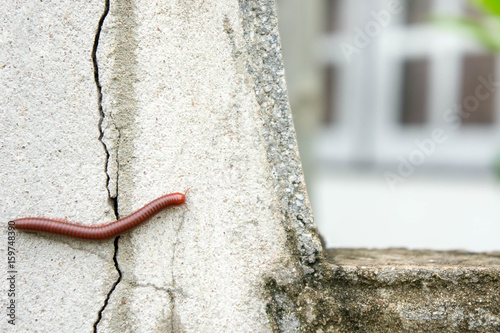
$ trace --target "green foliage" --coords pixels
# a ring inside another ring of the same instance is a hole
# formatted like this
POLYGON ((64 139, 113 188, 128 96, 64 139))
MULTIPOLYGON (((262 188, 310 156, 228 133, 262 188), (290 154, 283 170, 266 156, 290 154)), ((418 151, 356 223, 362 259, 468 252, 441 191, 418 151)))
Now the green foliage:
POLYGON ((469 2, 479 10, 483 14, 480 18, 474 19, 459 17, 438 17, 435 22, 440 25, 459 31, 473 38, 493 52, 500 52, 500 0, 469 0, 469 2))
POLYGON ((496 32, 500 30, 500 19, 494 18, 495 19, 485 18, 482 20, 475 20, 464 18, 448 18, 444 17, 442 18, 438 18, 437 23, 440 25, 454 29, 459 31, 475 39, 485 46, 485 47, 494 52, 500 52, 500 34, 496 32))
MULTIPOLYGON (((486 14, 482 22, 475 21, 477 31, 474 33, 475 37, 484 45, 491 50, 495 52, 500 52, 500 0, 469 0, 479 8, 486 14)), ((494 171, 498 179, 500 179, 500 153, 498 153, 493 164, 494 171)))
MULTIPOLYGON (((483 15, 477 19, 473 19, 458 17, 439 17, 435 22, 440 25, 448 27, 452 29, 460 31, 465 34, 470 36, 479 42, 488 49, 493 52, 500 53, 500 0, 470 0, 468 1, 480 11, 483 15)), ((498 179, 500 179, 500 153, 498 153, 493 164, 494 171, 498 179)))
POLYGON ((470 1, 485 12, 486 12, 492 15, 500 16, 500 1, 496 0, 470 0, 470 1))

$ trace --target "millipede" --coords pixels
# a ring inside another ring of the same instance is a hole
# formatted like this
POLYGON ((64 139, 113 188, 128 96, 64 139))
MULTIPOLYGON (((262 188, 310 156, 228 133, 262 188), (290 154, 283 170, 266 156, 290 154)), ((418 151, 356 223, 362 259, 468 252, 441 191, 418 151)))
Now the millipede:
POLYGON ((88 226, 70 222, 61 219, 57 219, 41 217, 29 217, 17 219, 9 222, 9 224, 19 230, 38 232, 42 232, 76 238, 90 240, 103 240, 112 238, 131 230, 148 220, 159 212, 169 207, 183 205, 187 206, 185 202, 188 189, 183 193, 178 192, 164 195, 154 200, 127 216, 114 221, 99 225, 94 225, 88 226))

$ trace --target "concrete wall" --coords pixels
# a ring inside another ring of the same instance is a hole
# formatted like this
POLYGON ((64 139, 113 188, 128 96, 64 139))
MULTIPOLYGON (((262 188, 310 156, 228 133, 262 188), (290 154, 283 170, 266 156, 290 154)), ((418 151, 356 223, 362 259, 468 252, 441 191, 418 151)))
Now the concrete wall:
MULTIPOLYGON (((15 325, 0 320, 2 330, 52 332, 166 332, 267 332, 275 328, 299 329, 301 321, 293 312, 278 317, 273 309, 282 308, 287 299, 271 286, 292 284, 314 274, 321 251, 307 197, 287 97, 274 2, 270 0, 234 1, 130 1, 90 2, 12 2, 2 7, 0 118, 1 218, 6 243, 7 221, 24 216, 60 217, 86 224, 97 224, 123 217, 164 193, 188 191, 187 206, 163 211, 146 224, 114 240, 102 242, 79 241, 51 235, 17 233, 15 237, 15 296, 9 296, 10 281, 3 280, 2 313, 8 313, 7 304, 15 299, 15 325)), ((9 248, 1 248, 5 259, 9 248)))

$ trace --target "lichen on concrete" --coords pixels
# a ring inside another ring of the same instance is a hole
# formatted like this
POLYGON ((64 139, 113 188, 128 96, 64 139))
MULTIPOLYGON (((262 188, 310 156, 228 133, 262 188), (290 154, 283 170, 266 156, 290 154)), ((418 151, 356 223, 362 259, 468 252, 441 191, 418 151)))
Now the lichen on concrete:
POLYGON ((323 267, 323 277, 321 285, 285 290, 297 309, 297 315, 302 321, 301 332, 496 332, 500 330, 500 254, 478 254, 462 252, 409 251, 401 249, 379 250, 360 250, 340 249, 329 251, 329 263, 323 267))

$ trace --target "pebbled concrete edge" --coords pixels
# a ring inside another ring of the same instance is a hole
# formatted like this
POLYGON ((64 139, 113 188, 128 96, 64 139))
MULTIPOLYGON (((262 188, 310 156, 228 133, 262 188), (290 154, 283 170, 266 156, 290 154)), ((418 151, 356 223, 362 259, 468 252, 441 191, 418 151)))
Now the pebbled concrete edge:
POLYGON ((264 136, 267 147, 267 155, 274 181, 274 188, 281 202, 282 223, 288 234, 290 248, 298 257, 303 273, 312 274, 316 271, 315 266, 322 254, 322 248, 313 219, 301 165, 293 122, 288 99, 278 29, 278 24, 275 7, 274 0, 253 0, 247 1, 239 0, 240 10, 242 15, 246 54, 246 68, 254 82, 254 90, 261 109, 261 113, 264 123, 264 136))
MULTIPOLYGON (((323 264, 325 256, 315 224, 306 189, 287 92, 279 34, 275 0, 239 0, 243 31, 246 70, 253 79, 254 89, 261 111, 264 127, 263 133, 267 147, 267 156, 274 182, 274 188, 281 201, 282 224, 287 234, 287 245, 292 256, 296 258, 300 278, 282 285, 273 277, 264 277, 265 288, 268 298, 267 311, 273 330, 281 332, 300 332, 306 328, 296 306, 296 296, 308 285, 318 285, 322 279, 323 264)), ((226 31, 232 41, 231 29, 228 25, 226 31)))

